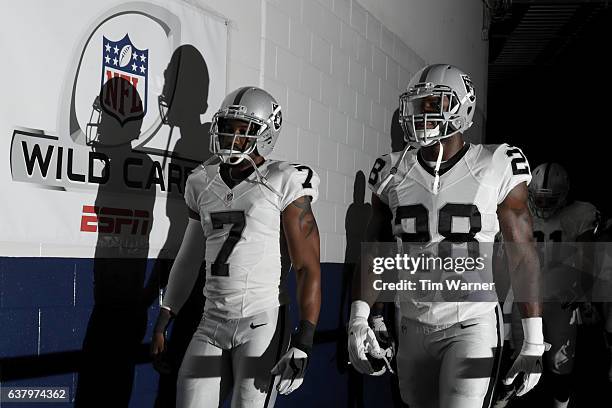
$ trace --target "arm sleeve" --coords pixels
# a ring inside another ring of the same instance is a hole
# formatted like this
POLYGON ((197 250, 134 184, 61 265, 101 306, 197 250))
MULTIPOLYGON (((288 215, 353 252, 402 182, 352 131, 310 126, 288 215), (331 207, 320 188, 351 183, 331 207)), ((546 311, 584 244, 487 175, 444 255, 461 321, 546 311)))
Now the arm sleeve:
POLYGON ((201 225, 199 221, 190 218, 188 223, 181 246, 171 269, 168 283, 165 294, 163 299, 162 306, 177 314, 188 298, 197 279, 201 264, 203 260, 205 251, 205 236, 201 225))
POLYGON ((283 197, 281 203, 281 212, 290 204, 297 199, 303 196, 312 196, 312 202, 316 201, 318 197, 318 189, 320 181, 319 177, 316 172, 306 165, 296 165, 286 174, 286 180, 283 187, 283 197))
POLYGON ((529 164, 521 149, 504 144, 502 144, 495 151, 493 160, 496 167, 496 175, 499 179, 498 198, 498 205, 502 203, 513 188, 523 182, 529 183, 532 177, 529 164))

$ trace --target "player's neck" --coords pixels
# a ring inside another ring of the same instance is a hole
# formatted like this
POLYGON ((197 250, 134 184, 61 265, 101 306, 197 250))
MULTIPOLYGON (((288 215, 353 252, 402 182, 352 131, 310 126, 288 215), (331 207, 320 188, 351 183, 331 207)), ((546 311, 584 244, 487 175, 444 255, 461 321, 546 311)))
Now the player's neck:
MULTIPOLYGON (((235 180, 239 180, 243 179, 247 177, 252 173, 253 169, 251 162, 246 159, 245 158, 242 162, 235 166, 230 166, 230 176, 235 180)), ((257 155, 251 157, 256 166, 259 167, 265 160, 263 156, 257 155)))
MULTIPOLYGON (((441 141, 443 145, 443 155, 442 160, 445 161, 450 159, 462 149, 464 145, 464 140, 461 134, 459 133, 441 141)), ((440 144, 436 143, 431 146, 424 147, 420 148, 423 159, 427 161, 436 161, 439 151, 440 144)))

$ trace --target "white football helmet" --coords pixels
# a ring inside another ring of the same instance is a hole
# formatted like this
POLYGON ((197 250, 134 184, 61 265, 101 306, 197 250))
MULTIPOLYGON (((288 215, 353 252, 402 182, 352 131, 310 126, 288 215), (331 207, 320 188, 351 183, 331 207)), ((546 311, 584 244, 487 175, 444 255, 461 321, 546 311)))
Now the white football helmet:
POLYGON ((470 77, 458 68, 447 64, 434 64, 425 67, 416 73, 409 82, 407 89, 400 97, 399 117, 406 141, 410 143, 418 143, 422 146, 428 146, 440 140, 454 135, 459 132, 463 133, 472 126, 476 100, 473 84, 470 77))
POLYGON ((239 88, 226 96, 222 103, 221 107, 213 117, 210 132, 211 136, 210 143, 210 151, 219 157, 223 162, 227 162, 233 165, 238 164, 256 150, 259 155, 266 157, 270 155, 274 147, 282 126, 282 119, 281 108, 277 101, 265 90, 251 86, 239 88), (235 132, 230 121, 241 120, 247 125, 245 129, 239 133, 235 132), (245 146, 239 148, 240 143, 236 144, 237 138, 246 137, 248 140, 245 146))
POLYGON ((535 168, 532 174, 532 179, 529 185, 529 204, 532 211, 538 217, 546 219, 552 216, 560 209, 565 206, 569 190, 569 178, 565 169, 560 165, 556 163, 544 163, 535 168))

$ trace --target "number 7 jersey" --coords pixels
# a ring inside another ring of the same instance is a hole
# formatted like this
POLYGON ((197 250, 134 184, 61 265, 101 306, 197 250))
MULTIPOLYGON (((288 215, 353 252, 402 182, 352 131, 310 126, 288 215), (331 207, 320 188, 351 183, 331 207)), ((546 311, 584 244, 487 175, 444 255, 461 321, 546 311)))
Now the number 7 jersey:
POLYGON ((199 215, 206 238, 206 281, 204 291, 206 299, 205 312, 224 318, 240 318, 254 315, 287 302, 281 287, 280 221, 282 211, 295 200, 303 196, 311 196, 314 203, 318 196, 319 176, 307 166, 267 159, 258 169, 267 181, 267 186, 258 181, 255 172, 231 189, 225 184, 219 173, 219 164, 197 168, 188 178, 185 193, 185 200, 188 207, 199 215))
MULTIPOLYGON (((388 179, 392 167, 399 158, 401 153, 393 153, 382 156, 375 161, 368 182, 370 189, 390 208, 392 215, 392 229, 396 239, 406 242, 437 243, 446 240, 453 242, 482 242, 493 243, 496 234, 499 230, 497 207, 514 187, 523 182, 529 183, 531 179, 529 164, 520 149, 506 145, 474 145, 466 143, 460 151, 440 166, 440 181, 438 193, 434 194, 434 166, 424 160, 418 150, 408 151, 403 161, 398 164, 397 172, 388 179)), ((482 314, 495 307, 495 302, 420 302, 414 301, 401 303, 402 315, 423 323, 435 325, 456 323, 482 314)))

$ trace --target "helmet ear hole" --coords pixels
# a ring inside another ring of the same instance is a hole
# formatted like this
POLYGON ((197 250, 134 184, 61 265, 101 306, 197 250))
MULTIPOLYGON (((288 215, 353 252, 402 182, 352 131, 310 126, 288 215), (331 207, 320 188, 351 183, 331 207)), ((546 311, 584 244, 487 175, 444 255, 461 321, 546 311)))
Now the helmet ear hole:
POLYGON ((473 107, 471 106, 469 106, 467 110, 467 115, 469 116, 471 114, 473 107))

